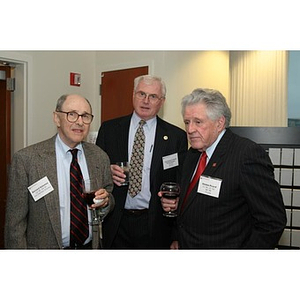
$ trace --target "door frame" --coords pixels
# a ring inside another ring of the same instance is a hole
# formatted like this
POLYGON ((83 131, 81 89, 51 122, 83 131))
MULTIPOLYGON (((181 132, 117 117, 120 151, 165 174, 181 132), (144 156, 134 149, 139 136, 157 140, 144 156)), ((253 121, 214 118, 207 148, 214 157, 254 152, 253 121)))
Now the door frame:
POLYGON ((100 84, 101 82, 101 72, 104 72, 113 71, 125 69, 136 68, 146 66, 148 66, 149 70, 149 73, 152 74, 154 73, 154 60, 139 60, 141 61, 133 62, 127 62, 115 64, 110 64, 99 68, 100 72, 99 77, 100 75, 100 84))
POLYGON ((24 54, 18 52, 14 52, 0 51, 0 60, 7 62, 15 66, 14 72, 14 76, 16 79, 16 84, 14 93, 13 97, 14 101, 20 104, 20 110, 19 114, 22 118, 21 122, 18 118, 18 123, 12 127, 13 132, 11 133, 12 139, 12 154, 18 150, 28 146, 29 121, 32 117, 28 109, 32 104, 30 99, 32 99, 32 58, 24 54), (18 138, 17 140, 13 140, 16 135, 18 138))

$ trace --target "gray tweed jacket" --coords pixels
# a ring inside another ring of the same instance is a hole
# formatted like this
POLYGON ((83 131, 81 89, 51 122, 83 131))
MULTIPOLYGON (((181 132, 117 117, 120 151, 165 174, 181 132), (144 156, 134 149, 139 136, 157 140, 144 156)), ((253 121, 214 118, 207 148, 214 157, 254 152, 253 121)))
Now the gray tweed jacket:
MULTIPOLYGON (((57 249, 62 248, 62 244, 60 210, 56 164, 55 142, 56 134, 52 138, 25 148, 14 154, 11 166, 9 178, 9 189, 6 209, 5 232, 5 248, 14 249, 19 248, 24 249, 28 248, 35 249, 57 249), (37 201, 34 200, 28 190, 29 186, 44 177, 46 175, 55 190, 37 201)), ((83 147, 90 177, 98 177, 102 186, 111 194, 113 187, 111 175, 109 159, 105 152, 95 145, 83 142, 83 147)), ((114 206, 114 200, 112 195, 110 195, 110 211, 114 206)))

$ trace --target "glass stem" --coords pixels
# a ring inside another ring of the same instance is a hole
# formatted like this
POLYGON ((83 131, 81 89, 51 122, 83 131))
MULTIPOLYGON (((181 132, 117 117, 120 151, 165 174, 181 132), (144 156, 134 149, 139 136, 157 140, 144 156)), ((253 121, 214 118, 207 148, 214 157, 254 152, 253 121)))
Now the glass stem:
POLYGON ((92 210, 92 224, 94 225, 98 225, 99 222, 98 217, 97 211, 94 207, 92 210))

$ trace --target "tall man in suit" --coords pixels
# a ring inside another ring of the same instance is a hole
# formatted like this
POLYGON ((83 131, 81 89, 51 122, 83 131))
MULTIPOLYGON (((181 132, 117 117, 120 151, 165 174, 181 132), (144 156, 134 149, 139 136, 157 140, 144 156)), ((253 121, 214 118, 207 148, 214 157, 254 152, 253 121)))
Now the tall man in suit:
POLYGON ((163 216, 163 211, 157 194, 162 183, 166 181, 179 181, 178 173, 183 161, 184 156, 187 150, 187 140, 185 131, 159 118, 157 114, 165 102, 166 90, 164 82, 158 77, 147 75, 138 77, 134 80, 133 102, 134 110, 132 114, 104 122, 100 127, 96 143, 108 154, 110 158, 114 184, 113 194, 116 202, 115 209, 105 220, 103 225, 104 235, 104 244, 105 248, 126 249, 160 249, 169 248, 171 243, 171 232, 173 220, 163 216), (131 161, 131 157, 135 134, 139 125, 140 119, 146 122, 143 128, 145 136, 144 158, 141 162, 143 166, 142 171, 142 184, 141 191, 135 196, 128 194, 128 186, 121 185, 124 181, 125 176, 120 168, 114 163, 122 161, 131 161))
MULTIPOLYGON (((179 204, 180 213, 177 219, 177 240, 173 242, 172 248, 190 249, 237 248, 275 248, 286 224, 286 216, 280 188, 274 177, 274 169, 268 155, 264 149, 252 141, 235 135, 229 128, 231 116, 230 110, 223 95, 219 91, 208 89, 197 89, 182 99, 182 113, 188 138, 191 146, 186 157, 182 173, 181 185, 182 189, 179 204), (187 196, 187 191, 199 163, 207 155, 205 168, 197 182, 187 196)), ((162 205, 166 211, 175 208, 176 204, 162 197, 162 205)))
POLYGON ((95 199, 102 199, 102 203, 92 204, 91 208, 98 208, 102 207, 106 214, 114 207, 114 200, 111 194, 113 186, 110 169, 109 159, 105 152, 95 145, 83 141, 87 135, 93 118, 91 105, 88 100, 78 95, 62 95, 58 100, 53 118, 57 128, 58 134, 47 140, 28 147, 21 150, 14 155, 10 171, 9 189, 6 213, 5 236, 5 248, 40 249, 61 249, 65 248, 80 249, 91 249, 92 231, 87 219, 91 218, 90 211, 82 200, 77 198, 76 201, 81 202, 82 206, 77 211, 84 216, 85 221, 82 225, 85 231, 81 243, 72 236, 75 241, 71 244, 71 214, 73 214, 70 203, 72 188, 70 184, 70 167, 72 159, 71 150, 76 149, 77 159, 83 178, 98 178, 99 190, 95 192, 95 199))

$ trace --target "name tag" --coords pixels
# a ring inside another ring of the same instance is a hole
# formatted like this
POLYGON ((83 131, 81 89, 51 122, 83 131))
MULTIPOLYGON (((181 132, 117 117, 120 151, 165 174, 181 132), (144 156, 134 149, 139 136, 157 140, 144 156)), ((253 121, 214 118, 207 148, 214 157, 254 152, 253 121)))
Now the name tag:
POLYGON ((221 179, 209 177, 210 176, 201 176, 200 178, 197 192, 206 195, 211 196, 217 198, 219 197, 220 189, 222 181, 221 179))
POLYGON ((178 153, 175 153, 170 155, 162 157, 163 163, 163 169, 166 170, 174 167, 179 166, 178 153))
POLYGON ((37 201, 54 190, 54 189, 51 184, 47 177, 48 176, 46 176, 29 186, 28 189, 32 196, 35 201, 37 201))

